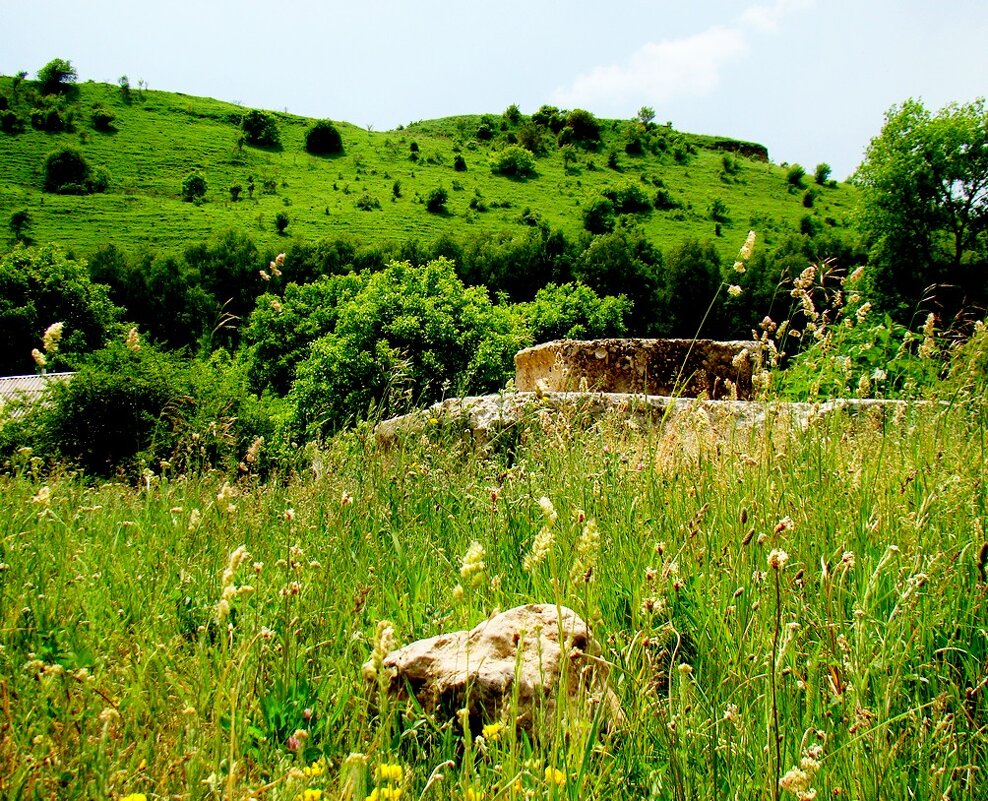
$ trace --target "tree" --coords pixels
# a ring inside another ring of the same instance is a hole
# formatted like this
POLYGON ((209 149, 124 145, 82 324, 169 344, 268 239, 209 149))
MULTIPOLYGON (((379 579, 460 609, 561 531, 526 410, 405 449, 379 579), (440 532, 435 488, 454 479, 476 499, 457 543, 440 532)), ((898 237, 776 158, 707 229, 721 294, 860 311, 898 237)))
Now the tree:
POLYGON ((47 246, 37 249, 16 245, 12 252, 0 258, 0 342, 5 343, 0 353, 0 375, 26 374, 34 368, 32 349, 41 347, 42 335, 51 324, 62 323, 63 332, 56 355, 48 354, 48 369, 62 369, 75 366, 79 355, 100 347, 114 327, 121 310, 110 301, 108 287, 92 282, 86 263, 68 258, 55 246, 47 246))
POLYGON ((37 78, 42 94, 60 94, 66 92, 77 79, 77 72, 69 61, 56 57, 38 71, 37 78))
POLYGON ((426 202, 426 208, 430 213, 441 214, 447 211, 446 205, 448 201, 448 193, 446 189, 442 187, 436 187, 429 192, 426 202))
POLYGON ((14 235, 16 241, 28 243, 28 238, 25 231, 31 224, 31 216, 27 209, 21 209, 14 212, 11 216, 9 222, 9 226, 14 235))
POLYGON ((342 136, 330 120, 318 120, 306 134, 305 147, 306 151, 315 155, 335 155, 343 152, 342 136))
POLYGON ((183 181, 182 190, 182 199, 187 202, 195 202, 200 201, 205 196, 208 186, 206 179, 201 173, 193 172, 188 174, 183 181))
POLYGON ((832 171, 832 169, 830 165, 826 163, 821 163, 816 166, 814 173, 814 179, 817 184, 821 185, 825 185, 829 179, 832 171))
POLYGON ((988 298, 985 269, 988 264, 988 119, 983 98, 968 104, 950 104, 933 116, 919 101, 909 100, 888 110, 882 132, 872 140, 853 179, 862 189, 860 224, 869 248, 879 300, 906 322, 905 315, 913 312, 927 288, 935 285, 934 300, 950 314, 968 302, 984 303, 988 298))
POLYGON ((277 147, 280 143, 280 137, 276 121, 272 115, 260 110, 252 109, 243 115, 241 126, 249 144, 265 147, 277 147))
POLYGON ((290 221, 287 212, 279 211, 275 217, 275 226, 279 235, 284 235, 290 221))
POLYGON ((86 183, 89 177, 89 168, 81 152, 74 147, 68 146, 51 153, 46 159, 44 167, 44 174, 45 178, 44 187, 45 191, 66 194, 83 194, 87 192, 86 183))

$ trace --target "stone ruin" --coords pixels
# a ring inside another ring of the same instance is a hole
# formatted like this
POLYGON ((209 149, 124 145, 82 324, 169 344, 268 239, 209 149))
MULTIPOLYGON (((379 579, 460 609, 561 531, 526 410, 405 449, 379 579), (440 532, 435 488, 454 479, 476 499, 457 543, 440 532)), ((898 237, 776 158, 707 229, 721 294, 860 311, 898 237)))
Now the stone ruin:
POLYGON ((752 395, 752 360, 744 355, 759 351, 760 345, 757 341, 727 341, 676 339, 632 339, 557 340, 522 350, 515 357, 516 373, 515 384, 518 391, 618 393, 716 399, 749 399, 752 395))

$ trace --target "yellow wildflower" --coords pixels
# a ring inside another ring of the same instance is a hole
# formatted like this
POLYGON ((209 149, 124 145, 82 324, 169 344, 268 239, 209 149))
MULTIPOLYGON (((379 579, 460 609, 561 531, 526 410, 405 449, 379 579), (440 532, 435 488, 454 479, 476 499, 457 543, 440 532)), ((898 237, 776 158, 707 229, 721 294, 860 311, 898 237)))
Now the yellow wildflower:
POLYGON ((301 795, 302 801, 319 801, 322 797, 322 790, 313 788, 306 788, 301 795))
POLYGON ((395 783, 400 783, 403 776, 403 770, 401 765, 397 763, 384 763, 378 766, 377 771, 378 780, 384 782, 388 781, 395 783))
POLYGON ((548 765, 545 769, 545 779, 548 784, 552 784, 561 787, 566 783, 566 775, 563 771, 548 765))
POLYGON ((504 724, 500 722, 494 722, 484 726, 482 730, 482 735, 486 741, 495 741, 499 739, 504 729, 504 724))
POLYGON ((143 793, 131 793, 121 798, 120 801, 147 801, 147 796, 143 793))

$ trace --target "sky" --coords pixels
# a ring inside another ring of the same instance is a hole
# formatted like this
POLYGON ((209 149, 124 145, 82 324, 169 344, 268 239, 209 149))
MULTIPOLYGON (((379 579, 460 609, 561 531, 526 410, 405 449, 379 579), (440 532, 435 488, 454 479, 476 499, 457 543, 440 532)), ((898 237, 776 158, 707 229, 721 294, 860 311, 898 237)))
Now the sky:
POLYGON ((891 106, 916 97, 934 111, 952 102, 969 102, 988 93, 988 0, 494 0, 490 2, 403 1, 229 0, 0 0, 0 74, 33 73, 54 57, 69 59, 81 79, 115 83, 122 75, 160 89, 388 130, 413 121, 469 113, 499 113, 513 103, 528 115, 544 104, 589 110, 599 117, 631 119, 643 105, 654 109, 658 123, 671 122, 677 130, 746 139, 766 145, 774 163, 800 163, 809 170, 825 161, 840 180, 853 173, 891 106))

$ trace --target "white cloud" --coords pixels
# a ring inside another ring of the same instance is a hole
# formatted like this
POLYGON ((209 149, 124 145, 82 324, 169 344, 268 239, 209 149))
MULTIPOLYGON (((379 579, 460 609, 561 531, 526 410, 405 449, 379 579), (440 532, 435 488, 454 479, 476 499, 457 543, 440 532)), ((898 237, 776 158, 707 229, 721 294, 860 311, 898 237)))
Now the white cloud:
POLYGON ((602 66, 580 76, 569 86, 556 90, 553 101, 564 107, 584 106, 593 107, 620 106, 629 100, 653 104, 667 101, 679 95, 707 94, 718 84, 722 67, 745 52, 746 46, 743 34, 738 29, 720 26, 685 38, 648 43, 630 56, 623 64, 602 66))
POLYGON ((716 89, 726 66, 746 54, 750 32, 776 32, 785 14, 810 6, 815 0, 776 0, 772 5, 756 5, 748 7, 733 25, 716 26, 687 37, 647 43, 628 57, 623 63, 599 66, 575 79, 572 84, 557 89, 553 96, 553 102, 564 107, 591 107, 601 109, 615 109, 639 102, 651 104, 664 103, 681 96, 701 96, 716 89))
POLYGON ((777 32, 783 17, 790 12, 804 9, 812 5, 813 0, 777 0, 773 5, 757 5, 747 8, 741 15, 740 20, 747 26, 761 32, 777 32))

